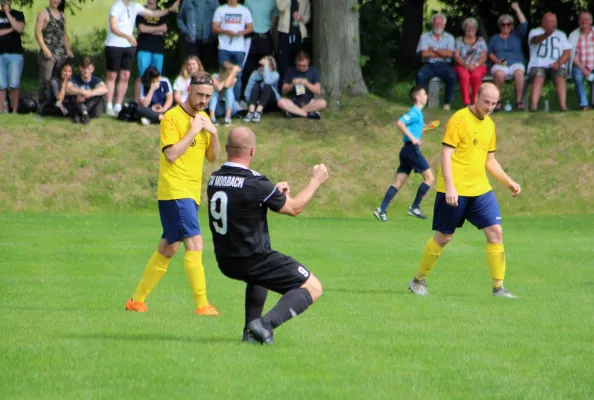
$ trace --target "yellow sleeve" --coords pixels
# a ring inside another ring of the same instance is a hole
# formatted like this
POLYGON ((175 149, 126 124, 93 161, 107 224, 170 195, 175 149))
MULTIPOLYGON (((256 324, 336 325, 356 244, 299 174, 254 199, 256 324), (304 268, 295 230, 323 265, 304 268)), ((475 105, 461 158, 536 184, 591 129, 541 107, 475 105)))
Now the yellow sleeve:
POLYGON ((488 148, 488 152, 495 152, 496 148, 496 134, 494 131, 490 141, 488 148))
POLYGON ((461 130, 463 127, 463 120, 460 116, 455 114, 447 123, 445 133, 441 143, 454 147, 457 147, 460 142, 462 137, 461 130))
POLYGON ((160 135, 161 151, 165 148, 173 145, 177 143, 181 139, 178 126, 173 117, 173 115, 166 113, 160 125, 160 135))

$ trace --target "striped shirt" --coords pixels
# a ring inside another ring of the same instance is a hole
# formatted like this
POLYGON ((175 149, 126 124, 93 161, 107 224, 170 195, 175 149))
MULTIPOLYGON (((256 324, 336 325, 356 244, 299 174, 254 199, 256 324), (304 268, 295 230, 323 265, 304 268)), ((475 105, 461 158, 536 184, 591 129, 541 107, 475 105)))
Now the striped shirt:
MULTIPOLYGON (((432 32, 427 32, 421 35, 417 48, 417 54, 430 48, 454 51, 455 49, 455 37, 445 31, 438 41, 432 32)), ((428 63, 445 62, 450 63, 452 58, 423 58, 423 63, 428 63)))

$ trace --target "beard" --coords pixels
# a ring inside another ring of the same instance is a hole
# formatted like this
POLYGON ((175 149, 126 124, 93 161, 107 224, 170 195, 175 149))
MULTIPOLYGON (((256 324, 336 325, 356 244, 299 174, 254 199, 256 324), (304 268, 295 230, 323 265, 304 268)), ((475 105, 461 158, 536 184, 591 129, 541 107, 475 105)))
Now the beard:
POLYGON ((444 32, 444 28, 433 28, 433 33, 437 35, 442 35, 444 32))
POLYGON ((194 111, 198 112, 199 111, 203 111, 206 107, 207 104, 206 103, 194 102, 190 102, 190 105, 194 111))

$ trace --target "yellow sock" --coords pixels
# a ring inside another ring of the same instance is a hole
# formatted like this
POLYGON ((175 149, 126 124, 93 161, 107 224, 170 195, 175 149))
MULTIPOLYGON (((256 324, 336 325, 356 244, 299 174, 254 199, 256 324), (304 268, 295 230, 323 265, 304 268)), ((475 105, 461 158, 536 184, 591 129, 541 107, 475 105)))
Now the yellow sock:
POLYGON ((443 247, 439 246, 432 237, 427 242, 423 252, 419 266, 419 269, 415 277, 418 280, 424 280, 434 266, 442 251, 443 247))
POLYGON ((189 281, 193 297, 197 308, 201 308, 208 304, 206 293, 206 283, 204 269, 202 262, 202 252, 198 251, 185 251, 184 265, 189 281))
POLYGON ((502 287, 505 274, 505 267, 506 269, 504 246, 503 244, 499 244, 487 243, 486 250, 487 262, 490 270, 494 288, 502 287))
POLYGON ((171 259, 162 255, 156 250, 150 259, 146 267, 142 278, 133 296, 133 300, 136 301, 144 302, 147 297, 166 272, 171 259))

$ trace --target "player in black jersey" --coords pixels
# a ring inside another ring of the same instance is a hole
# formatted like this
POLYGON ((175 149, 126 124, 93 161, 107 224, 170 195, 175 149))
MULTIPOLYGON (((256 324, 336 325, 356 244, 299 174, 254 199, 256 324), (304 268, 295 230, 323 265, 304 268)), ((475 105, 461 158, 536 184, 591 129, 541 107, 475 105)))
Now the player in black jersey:
POLYGON ((267 220, 267 209, 282 214, 296 216, 304 210, 321 184, 329 177, 324 164, 313 166, 311 180, 294 198, 290 197, 290 186, 285 181, 275 185, 264 176, 248 168, 255 153, 256 137, 252 131, 244 127, 237 127, 230 132, 226 146, 228 161, 210 177, 207 190, 209 209, 209 225, 213 236, 214 248, 218 265, 223 274, 230 278, 246 282, 244 341, 255 341, 266 344, 273 344, 273 329, 304 311, 322 295, 322 286, 319 280, 302 264, 290 257, 271 249, 267 220), (268 290, 274 291, 283 295, 277 304, 262 318, 262 313, 268 290))

